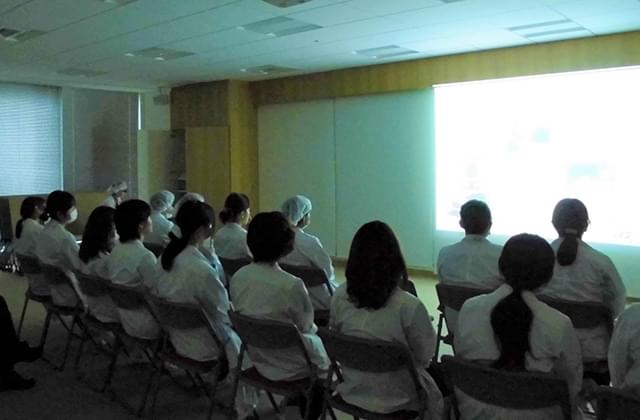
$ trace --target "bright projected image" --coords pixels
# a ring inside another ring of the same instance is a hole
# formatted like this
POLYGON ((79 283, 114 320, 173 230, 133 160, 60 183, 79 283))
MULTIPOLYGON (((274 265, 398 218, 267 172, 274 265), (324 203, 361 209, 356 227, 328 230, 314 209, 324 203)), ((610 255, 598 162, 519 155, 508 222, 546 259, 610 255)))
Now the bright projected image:
POLYGON ((435 87, 436 142, 436 229, 442 231, 459 231, 459 206, 472 197, 486 201, 492 210, 494 234, 510 235, 526 231, 550 238, 557 236, 550 222, 553 208, 559 199, 567 197, 579 198, 586 204, 592 222, 584 238, 590 242, 640 246, 640 87, 640 68, 605 70, 445 85, 435 87))

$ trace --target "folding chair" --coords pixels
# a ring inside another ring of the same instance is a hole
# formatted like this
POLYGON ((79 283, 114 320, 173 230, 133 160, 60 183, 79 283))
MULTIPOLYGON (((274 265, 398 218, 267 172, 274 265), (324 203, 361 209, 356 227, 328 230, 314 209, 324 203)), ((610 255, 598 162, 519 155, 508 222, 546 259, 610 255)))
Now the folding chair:
MULTIPOLYGON (((459 312, 465 301, 471 298, 483 294, 490 293, 492 290, 453 285, 440 282, 435 286, 439 301, 438 309, 440 313, 438 322, 436 347, 435 352, 435 360, 438 360, 441 341, 453 347, 454 337, 452 332, 445 336, 442 334, 443 324, 446 320, 446 309, 448 308, 459 312)), ((449 325, 447 322, 447 328, 450 332, 449 325)))
POLYGON ((230 281, 231 277, 241 268, 251 263, 253 261, 249 258, 237 259, 231 259, 220 257, 218 257, 221 263, 226 274, 228 280, 230 281))
MULTIPOLYGON (((218 384, 228 373, 228 363, 224 348, 223 341, 216 335, 212 326, 199 305, 195 304, 171 302, 149 295, 147 299, 154 315, 165 334, 165 337, 170 337, 172 331, 179 330, 190 330, 204 328, 210 335, 221 354, 218 359, 206 361, 200 361, 178 354, 170 343, 165 342, 157 354, 158 359, 183 369, 197 386, 210 398, 210 405, 206 419, 211 419, 216 404, 214 399, 218 384), (213 373, 213 383, 209 388, 203 379, 202 374, 213 373)), ((152 412, 155 412, 156 401, 159 392, 162 369, 156 371, 157 378, 152 400, 152 412)))
POLYGON ((33 277, 39 275, 41 272, 40 265, 37 258, 19 254, 16 254, 17 261, 22 272, 26 277, 29 283, 29 285, 25 293, 25 298, 17 331, 18 341, 20 338, 21 332, 28 304, 30 300, 44 304, 50 300, 50 296, 34 293, 31 289, 31 281, 33 277))
POLYGON ((279 414, 283 414, 275 401, 273 394, 284 396, 284 403, 293 398, 302 397, 306 398, 305 420, 309 418, 312 395, 315 384, 318 379, 316 366, 312 364, 297 327, 291 322, 268 320, 247 316, 229 310, 229 317, 242 342, 234 379, 232 398, 235 402, 239 382, 243 382, 258 389, 264 389, 275 411, 279 414), (309 375, 302 379, 291 381, 274 381, 262 376, 254 366, 242 371, 242 363, 248 348, 254 348, 276 352, 283 349, 298 348, 305 359, 309 375))
MULTIPOLYGON (((58 366, 54 365, 57 370, 63 370, 68 356, 75 327, 78 323, 79 319, 79 315, 83 309, 83 302, 78 298, 74 307, 55 304, 51 298, 44 303, 45 308, 47 313, 44 326, 41 337, 40 346, 44 347, 48 333, 52 316, 56 316, 68 333, 61 363, 58 366), (71 324, 69 327, 63 319, 63 316, 71 317, 71 324)), ((59 267, 50 264, 40 263, 41 270, 50 286, 68 285, 75 291, 67 274, 59 267)))
MULTIPOLYGON (((599 303, 571 301, 551 298, 544 296, 539 296, 540 300, 555 309, 561 312, 570 318, 573 325, 574 329, 587 329, 604 326, 611 338, 613 330, 613 317, 609 308, 604 305, 599 303)), ((599 382, 604 382, 609 383, 610 379, 607 359, 599 361, 593 361, 584 363, 584 370, 585 374, 592 374, 598 377, 605 377, 599 382)))
POLYGON ((318 334, 322 339, 326 350, 331 360, 331 367, 326 381, 323 414, 321 418, 325 418, 325 410, 334 408, 351 415, 356 419, 361 418, 369 420, 412 419, 416 418, 423 419, 427 408, 427 399, 426 390, 421 386, 417 370, 408 348, 402 344, 379 340, 366 339, 350 336, 324 328, 320 328, 318 334), (408 371, 416 391, 419 403, 419 411, 403 410, 390 413, 377 413, 346 402, 332 387, 332 379, 335 373, 341 383, 344 375, 341 369, 345 367, 368 373, 377 373, 398 372, 404 370, 408 371))
MULTIPOLYGON (((118 347, 113 353, 112 359, 109 366, 107 376, 109 380, 104 386, 105 390, 109 385, 114 374, 117 361, 121 349, 125 350, 132 348, 136 348, 141 349, 154 368, 150 373, 145 391, 138 407, 135 411, 137 415, 141 415, 146 405, 153 381, 153 377, 155 370, 161 368, 161 363, 157 363, 157 353, 161 345, 164 340, 162 336, 157 338, 151 339, 136 337, 127 333, 124 327, 118 329, 117 339, 118 347)), ((146 311, 151 313, 150 309, 144 294, 136 288, 112 283, 108 281, 108 287, 109 293, 117 308, 132 311, 146 311)))
POLYGON ((629 393, 618 389, 605 386, 601 386, 596 390, 597 402, 596 415, 597 420, 628 420, 640 417, 640 399, 629 393))
POLYGON ((144 242, 143 245, 149 250, 158 258, 161 256, 164 251, 165 247, 164 245, 155 243, 148 242, 144 242))
MULTIPOLYGON (((307 289, 324 285, 326 288, 330 296, 333 296, 334 291, 324 271, 315 267, 309 267, 286 264, 280 264, 280 267, 285 271, 301 279, 304 283, 307 289)), ((330 310, 320 310, 314 309, 314 319, 316 324, 320 326, 328 326, 330 315, 330 310)))
POLYGON ((479 401, 488 404, 508 409, 527 410, 555 407, 560 407, 564 420, 571 420, 572 412, 567 382, 555 375, 545 373, 529 372, 518 372, 495 369, 484 365, 463 360, 459 358, 443 355, 442 360, 446 376, 455 392, 452 395, 454 411, 457 419, 461 419, 456 398, 456 394, 458 390, 479 401))

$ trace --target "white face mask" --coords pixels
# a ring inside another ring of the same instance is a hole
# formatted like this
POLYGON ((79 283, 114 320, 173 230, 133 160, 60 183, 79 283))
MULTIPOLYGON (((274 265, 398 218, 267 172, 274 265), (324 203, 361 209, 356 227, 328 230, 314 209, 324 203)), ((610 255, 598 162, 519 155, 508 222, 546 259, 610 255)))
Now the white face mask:
POLYGON ((78 212, 77 208, 74 207, 71 211, 68 216, 67 224, 70 224, 74 222, 78 219, 78 212))

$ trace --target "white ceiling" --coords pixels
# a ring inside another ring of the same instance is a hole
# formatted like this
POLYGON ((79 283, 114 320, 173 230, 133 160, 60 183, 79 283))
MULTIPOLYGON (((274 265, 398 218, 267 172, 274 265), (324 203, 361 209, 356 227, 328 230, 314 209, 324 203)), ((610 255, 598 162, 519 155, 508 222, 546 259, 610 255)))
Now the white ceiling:
POLYGON ((44 35, 22 42, 0 41, 0 80, 60 85, 74 85, 141 90, 155 87, 229 78, 251 80, 279 77, 283 74, 253 74, 243 70, 266 65, 272 65, 297 69, 291 75, 387 62, 630 31, 640 30, 640 0, 315 0, 289 8, 278 8, 258 0, 138 0, 121 6, 100 0, 0 0, 0 27, 47 31, 44 35), (243 30, 237 27, 279 16, 284 16, 323 28, 279 37, 243 30), (195 54, 161 62, 148 57, 128 56, 124 54, 155 47, 177 50, 195 54), (377 58, 353 52, 392 45, 418 52, 407 56, 377 58), (70 76, 57 73, 69 69, 105 74, 83 76, 70 76))

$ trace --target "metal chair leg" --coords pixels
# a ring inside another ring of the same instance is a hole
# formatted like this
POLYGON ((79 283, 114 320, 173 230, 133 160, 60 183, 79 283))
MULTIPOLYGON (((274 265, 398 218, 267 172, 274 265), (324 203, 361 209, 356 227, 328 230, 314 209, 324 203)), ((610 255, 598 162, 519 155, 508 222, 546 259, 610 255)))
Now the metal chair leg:
POLYGON ((120 340, 116 337, 114 342, 114 346, 111 360, 108 367, 107 374, 104 381, 103 385, 100 391, 102 393, 106 391, 110 384, 112 379, 119 354, 121 345, 120 340))
POLYGON ((41 335, 40 342, 40 347, 44 348, 44 345, 47 337, 52 315, 51 311, 47 310, 47 314, 45 320, 45 321, 41 335))
POLYGON ((63 370, 66 364, 71 345, 71 342, 73 338, 74 330, 77 321, 77 317, 78 316, 74 315, 68 334, 62 361, 60 366, 56 369, 61 370, 63 370))
POLYGON ((440 347, 440 344, 443 339, 442 335, 443 321, 444 317, 443 313, 440 313, 437 330, 436 341, 435 355, 434 357, 437 362, 438 359, 440 347))
MULTIPOLYGON (((219 374, 219 367, 214 370, 213 374, 214 376, 213 383, 211 386, 211 391, 209 396, 210 400, 210 404, 208 413, 206 419, 211 420, 213 415, 213 411, 215 406, 215 396, 219 380, 218 378, 219 374)), ((235 401, 231 401, 231 407, 235 406, 234 405, 235 401)))
POLYGON ((139 407, 136 413, 137 417, 141 417, 145 407, 146 407, 149 394, 151 390, 153 382, 153 380, 156 374, 156 369, 155 365, 153 365, 153 369, 151 369, 149 376, 148 382, 144 393, 139 407))
POLYGON ((25 315, 29 300, 30 300, 28 296, 25 295, 25 300, 23 306, 19 323, 17 331, 17 336, 18 340, 20 340, 21 332, 25 316, 25 315))

